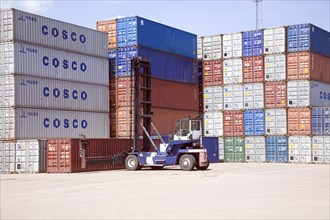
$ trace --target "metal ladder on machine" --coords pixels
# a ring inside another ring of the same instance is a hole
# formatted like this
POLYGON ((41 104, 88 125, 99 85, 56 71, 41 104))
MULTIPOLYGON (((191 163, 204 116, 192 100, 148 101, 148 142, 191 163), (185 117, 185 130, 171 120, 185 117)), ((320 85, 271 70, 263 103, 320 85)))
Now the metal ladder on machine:
POLYGON ((138 151, 139 126, 141 126, 143 130, 143 147, 139 150, 145 152, 150 152, 150 145, 151 143, 157 152, 157 147, 152 139, 150 135, 151 127, 154 129, 157 135, 163 143, 165 143, 155 126, 153 125, 151 120, 152 116, 151 107, 151 71, 150 62, 146 60, 139 58, 132 58, 131 61, 131 67, 133 75, 134 81, 134 98, 133 111, 134 115, 133 126, 133 151, 138 151), (142 112, 140 115, 140 105, 142 108, 142 112), (140 99, 142 95, 142 101, 140 99), (142 124, 140 119, 142 119, 142 124))

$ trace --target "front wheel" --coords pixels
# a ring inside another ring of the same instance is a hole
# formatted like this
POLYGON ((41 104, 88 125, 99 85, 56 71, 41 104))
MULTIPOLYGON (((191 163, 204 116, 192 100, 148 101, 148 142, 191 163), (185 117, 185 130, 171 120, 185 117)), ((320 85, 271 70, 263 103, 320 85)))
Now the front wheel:
POLYGON ((132 171, 136 170, 140 170, 141 169, 141 165, 140 167, 137 156, 133 155, 130 155, 126 157, 125 161, 125 165, 126 169, 132 171))
POLYGON ((185 154, 181 156, 179 163, 181 169, 185 171, 190 171, 194 169, 196 162, 196 160, 194 156, 189 154, 185 154))
POLYGON ((202 167, 200 166, 198 165, 200 164, 196 164, 196 169, 199 170, 206 170, 209 166, 209 162, 207 159, 207 165, 202 167))

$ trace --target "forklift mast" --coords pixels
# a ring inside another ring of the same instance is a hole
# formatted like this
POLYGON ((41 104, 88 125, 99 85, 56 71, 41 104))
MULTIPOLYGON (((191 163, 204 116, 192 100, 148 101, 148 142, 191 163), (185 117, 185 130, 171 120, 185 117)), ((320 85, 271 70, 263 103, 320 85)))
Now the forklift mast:
POLYGON ((150 152, 150 143, 149 139, 148 134, 150 134, 151 128, 151 119, 152 115, 151 108, 151 75, 150 62, 146 60, 139 58, 132 58, 131 61, 131 65, 134 81, 134 96, 133 115, 134 113, 133 128, 133 152, 139 151, 138 146, 139 132, 139 128, 141 124, 141 118, 142 120, 142 125, 147 132, 143 132, 143 147, 140 151, 150 152), (142 107, 142 112, 140 112, 140 107, 142 107))

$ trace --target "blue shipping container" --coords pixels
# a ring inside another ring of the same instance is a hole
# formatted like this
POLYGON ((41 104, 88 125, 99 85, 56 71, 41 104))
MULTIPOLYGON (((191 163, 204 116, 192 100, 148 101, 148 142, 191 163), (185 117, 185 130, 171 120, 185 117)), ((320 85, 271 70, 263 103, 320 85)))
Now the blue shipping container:
POLYGON ((219 161, 219 148, 218 137, 202 137, 202 143, 204 147, 207 151, 208 159, 210 163, 218 163, 219 161))
POLYGON ((244 134, 247 135, 264 135, 265 129, 265 121, 264 110, 245 110, 244 113, 244 134))
POLYGON ((154 78, 158 78, 162 79, 194 84, 198 84, 197 62, 196 60, 159 51, 142 47, 128 47, 124 48, 119 48, 117 54, 117 77, 126 77, 132 75, 131 70, 131 63, 130 59, 136 57, 140 57, 145 58, 150 61, 151 67, 151 74, 154 78))
POLYGON ((197 59, 197 35, 190 33, 171 27, 162 24, 143 18, 135 16, 137 17, 129 17, 117 19, 117 46, 120 47, 143 46, 144 47, 162 51, 186 57, 193 59, 197 59))
POLYGON ((117 54, 117 50, 110 50, 108 51, 109 65, 109 69, 110 77, 115 77, 116 75, 117 66, 116 63, 117 54))
POLYGON ((269 162, 276 162, 287 163, 288 161, 288 144, 287 137, 283 136, 277 136, 279 137, 272 136, 270 136, 266 138, 266 161, 269 162))
POLYGON ((256 30, 252 31, 244 32, 242 34, 242 55, 246 57, 249 56, 261 56, 263 52, 263 31, 261 30, 256 30))
POLYGON ((310 51, 318 53, 328 57, 330 57, 330 32, 324 30, 314 25, 310 24, 302 24, 298 25, 294 25, 288 26, 287 31, 287 38, 288 52, 310 51))
POLYGON ((315 135, 329 135, 330 133, 330 107, 325 107, 321 108, 313 108, 312 111, 312 134, 315 135))

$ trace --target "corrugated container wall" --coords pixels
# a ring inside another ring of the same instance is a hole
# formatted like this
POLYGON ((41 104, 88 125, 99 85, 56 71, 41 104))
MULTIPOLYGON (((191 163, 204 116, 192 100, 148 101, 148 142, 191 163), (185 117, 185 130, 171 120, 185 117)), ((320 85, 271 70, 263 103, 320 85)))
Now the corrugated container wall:
POLYGON ((218 139, 219 155, 219 160, 220 162, 224 162, 225 158, 224 145, 224 138, 220 137, 218 139))
POLYGON ((133 47, 119 48, 117 55, 117 77, 126 77, 132 75, 131 70, 131 58, 141 57, 146 58, 150 61, 151 67, 151 73, 154 78, 157 78, 175 81, 196 84, 197 86, 198 82, 197 61, 186 57, 174 55, 153 49, 149 49, 141 46, 139 47, 133 47))
POLYGON ((14 42, 18 41, 31 43, 68 51, 91 55, 98 57, 107 58, 107 35, 108 34, 72 24, 71 24, 25 12, 14 9, 0 10, 0 23, 2 26, 0 29, 1 42, 14 42))
POLYGON ((243 108, 243 86, 238 84, 233 84, 235 85, 230 85, 224 86, 223 95, 224 93, 224 101, 223 99, 224 105, 224 110, 242 110, 243 108))
POLYGON ((244 135, 264 135, 265 131, 265 115, 264 110, 247 110, 245 111, 244 112, 244 135))
POLYGON ((242 32, 242 55, 243 57, 252 56, 259 56, 263 55, 263 31, 261 30, 256 30, 252 31, 242 32))
POLYGON ((291 108, 289 109, 288 110, 288 134, 291 135, 311 135, 311 110, 308 108, 291 108))
POLYGON ((265 85, 265 96, 264 94, 265 102, 265 108, 284 108, 286 107, 287 93, 287 83, 284 81, 280 82, 266 82, 265 85))
POLYGON ((326 107, 322 108, 312 108, 312 134, 315 135, 330 135, 330 107, 326 107))
POLYGON ((102 86, 98 85, 77 83, 66 81, 54 80, 21 75, 4 75, 0 77, 0 107, 21 107, 40 108, 69 110, 101 112, 109 112, 109 88, 106 86, 102 86))
POLYGON ((287 95, 288 107, 308 107, 312 106, 319 107, 326 107, 330 106, 330 84, 327 84, 315 81, 301 80, 295 80, 291 81, 288 81, 287 86, 287 95))
POLYGON ((14 173, 16 165, 15 164, 16 159, 15 154, 15 143, 12 141, 8 141, 0 140, 0 174, 5 173, 14 173))
POLYGON ((275 135, 286 135, 287 133, 287 113, 286 109, 266 109, 265 112, 265 134, 274 136, 275 135))
POLYGON ((109 84, 109 63, 107 57, 103 59, 58 50, 22 43, 0 43, 0 68, 1 70, 0 75, 13 74, 21 74, 40 77, 78 82, 82 82, 94 84, 107 85, 109 84))
POLYGON ((143 18, 135 16, 137 17, 129 17, 117 19, 117 47, 124 47, 141 46, 152 49, 158 50, 177 55, 182 56, 193 59, 197 59, 197 35, 190 33, 171 27, 162 24, 143 18))
POLYGON ((286 55, 284 54, 277 54, 275 55, 266 55, 264 58, 264 65, 265 81, 281 81, 286 80, 287 66, 286 59, 286 55))
POLYGON ((78 135, 82 134, 89 138, 109 138, 109 113, 103 113, 82 112, 70 111, 56 111, 43 109, 21 108, 5 108, 0 110, 0 139, 37 139, 52 138, 81 137, 78 135))
POLYGON ((321 54, 325 56, 330 57, 330 42, 329 40, 330 36, 330 32, 324 30, 312 24, 300 24, 298 25, 291 25, 287 27, 287 43, 288 49, 287 47, 288 52, 310 51, 321 54))
POLYGON ((264 38, 263 37, 264 43, 264 54, 276 54, 285 53, 286 51, 286 28, 284 27, 281 27, 277 28, 268 28, 263 30, 264 38))
POLYGON ((109 69, 110 77, 115 77, 117 74, 117 50, 109 50, 108 54, 109 62, 109 69))
POLYGON ((244 120, 243 111, 225 111, 224 114, 223 124, 224 128, 224 135, 227 136, 243 136, 244 124, 244 120))
POLYGON ((223 61, 223 82, 226 86, 226 84, 231 84, 242 83, 243 81, 243 74, 242 63, 242 59, 229 59, 223 61))
POLYGON ((316 53, 306 52, 297 52, 295 53, 289 53, 287 56, 287 72, 288 76, 287 76, 289 80, 313 80, 330 84, 330 57, 323 56, 316 53))
POLYGON ((207 158, 210 163, 218 163, 219 161, 219 141, 218 137, 202 137, 202 138, 201 142, 203 147, 207 150, 207 158))
POLYGON ((265 162, 266 160, 266 154, 265 137, 261 136, 252 136, 250 137, 245 137, 245 161, 248 162, 265 162))
POLYGON ((245 159, 244 138, 238 137, 228 137, 224 138, 225 159, 225 162, 244 162, 245 160, 245 159))
POLYGON ((255 56, 257 57, 244 57, 243 60, 243 81, 244 83, 259 82, 263 82, 264 78, 264 58, 260 56, 255 56))
POLYGON ((218 111, 223 110, 223 88, 220 86, 212 86, 208 87, 204 87, 204 99, 203 97, 204 103, 204 111, 218 111))
POLYGON ((249 84, 244 84, 243 88, 244 92, 244 109, 260 109, 264 108, 264 85, 261 83, 251 83, 249 84))
POLYGON ((202 48, 203 43, 203 39, 202 37, 198 37, 197 40, 197 58, 198 60, 202 60, 203 56, 203 46, 202 48))
POLYGON ((213 111, 209 112, 205 112, 204 115, 204 135, 209 137, 210 136, 216 137, 223 136, 223 112, 217 111, 213 111))
POLYGON ((207 36, 203 37, 203 46, 202 44, 203 52, 203 59, 204 61, 213 60, 218 60, 222 58, 222 36, 220 35, 216 35, 214 36, 207 36))
POLYGON ((294 163, 311 163, 312 161, 312 154, 311 141, 311 137, 307 136, 290 136, 288 141, 289 143, 289 162, 294 163))
POLYGON ((242 55, 242 33, 234 33, 232 34, 224 34, 223 37, 223 57, 224 59, 233 58, 240 58, 242 55))
POLYGON ((269 136, 267 137, 266 138, 266 161, 268 162, 272 162, 287 163, 288 161, 288 141, 287 137, 283 136, 279 136, 277 137, 273 136, 269 136))
POLYGON ((223 61, 221 60, 215 60, 211 61, 204 61, 203 64, 203 86, 221 86, 223 83, 223 61))
POLYGON ((97 30, 102 32, 106 32, 108 35, 108 41, 107 39, 108 44, 108 48, 111 49, 116 49, 117 45, 116 40, 116 23, 117 23, 115 19, 111 20, 103 21, 98 21, 96 25, 97 30))
POLYGON ((312 147, 313 163, 324 163, 329 164, 330 162, 330 136, 316 136, 312 138, 312 147))

